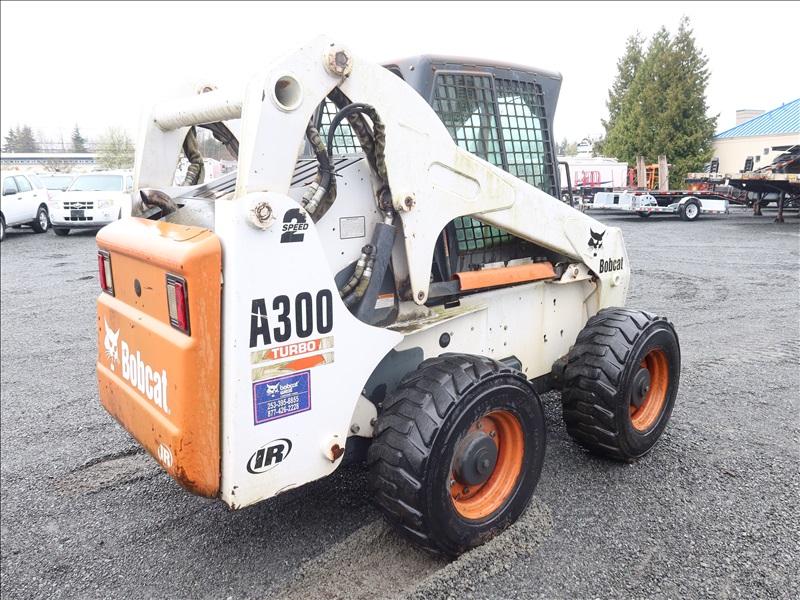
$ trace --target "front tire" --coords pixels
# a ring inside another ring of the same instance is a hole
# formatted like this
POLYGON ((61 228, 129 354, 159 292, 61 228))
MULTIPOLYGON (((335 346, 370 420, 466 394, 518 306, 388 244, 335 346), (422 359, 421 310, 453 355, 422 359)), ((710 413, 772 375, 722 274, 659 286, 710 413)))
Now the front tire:
POLYGON ((70 230, 71 229, 67 228, 53 227, 53 232, 58 236, 66 236, 69 234, 70 230))
POLYGON ((649 452, 661 436, 671 415, 678 390, 681 364, 679 343, 673 325, 665 319, 642 311, 623 308, 608 308, 600 311, 587 322, 570 351, 564 374, 565 384, 562 393, 563 418, 569 434, 581 445, 593 453, 628 462, 632 462, 649 452))
POLYGON ((6 231, 6 224, 4 216, 0 215, 0 242, 4 240, 6 231))
POLYGON ((384 403, 384 410, 376 423, 373 442, 368 452, 369 479, 375 502, 390 524, 403 535, 427 550, 453 558, 491 539, 516 521, 528 506, 540 476, 545 452, 545 420, 542 405, 533 387, 521 373, 489 358, 459 354, 446 354, 423 362, 418 369, 405 376, 397 388, 384 403))
POLYGON ((43 206, 40 206, 37 211, 36 218, 31 225, 34 232, 39 233, 45 233, 48 229, 50 225, 49 217, 47 209, 43 206))

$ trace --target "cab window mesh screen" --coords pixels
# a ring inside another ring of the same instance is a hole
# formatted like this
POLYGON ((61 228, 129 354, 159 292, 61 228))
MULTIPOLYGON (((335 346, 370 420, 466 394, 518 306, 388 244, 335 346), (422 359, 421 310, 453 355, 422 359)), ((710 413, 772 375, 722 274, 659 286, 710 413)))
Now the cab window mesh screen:
POLYGON ((503 166, 500 141, 498 135, 494 94, 491 76, 442 73, 438 75, 434 101, 434 109, 441 118, 454 141, 462 148, 502 168, 503 166))
MULTIPOLYGON (((361 153, 362 149, 358 139, 348 123, 347 119, 343 119, 338 125, 335 132, 332 147, 327 149, 330 155, 337 155, 355 153, 361 153)), ((326 99, 322 106, 319 128, 320 135, 327 147, 327 142, 328 134, 332 120, 338 112, 336 105, 330 100, 326 99)))
POLYGON ((554 166, 548 157, 552 156, 549 133, 545 117, 543 95, 539 86, 531 82, 526 82, 497 79, 495 83, 497 90, 498 111, 508 172, 549 194, 553 194, 555 187, 555 173, 554 166))
POLYGON ((454 220, 459 255, 465 254, 497 248, 506 244, 515 238, 509 234, 489 225, 480 222, 469 217, 459 217, 454 220))

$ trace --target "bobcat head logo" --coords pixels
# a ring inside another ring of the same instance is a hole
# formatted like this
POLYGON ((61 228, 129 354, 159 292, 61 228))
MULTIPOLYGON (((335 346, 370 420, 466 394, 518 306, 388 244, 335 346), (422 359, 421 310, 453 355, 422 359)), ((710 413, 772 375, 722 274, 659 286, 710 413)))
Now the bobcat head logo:
POLYGON ((115 368, 115 363, 119 362, 118 348, 119 328, 116 332, 112 331, 104 316, 105 329, 106 333, 104 341, 104 345, 107 358, 109 358, 111 362, 111 366, 112 372, 115 368))
POLYGON ((593 250, 593 256, 597 256, 597 251, 603 247, 603 238, 606 232, 597 233, 590 229, 591 237, 588 242, 589 248, 593 250))
POLYGON ((279 384, 276 384, 272 385, 268 384, 266 386, 266 394, 269 396, 273 396, 277 394, 279 389, 279 384))

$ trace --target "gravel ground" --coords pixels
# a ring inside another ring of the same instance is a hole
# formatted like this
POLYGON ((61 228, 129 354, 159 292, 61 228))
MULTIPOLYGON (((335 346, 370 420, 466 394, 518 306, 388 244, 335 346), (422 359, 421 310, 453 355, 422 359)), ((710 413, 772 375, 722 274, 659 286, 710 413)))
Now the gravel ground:
POLYGON ((610 462, 585 453, 565 433, 557 392, 544 396, 549 431, 546 461, 537 492, 526 514, 504 534, 453 562, 435 558, 409 545, 388 528, 369 501, 364 466, 345 467, 327 478, 240 511, 229 511, 222 503, 190 496, 157 466, 99 404, 95 374, 95 301, 98 294, 94 233, 74 233, 66 238, 11 229, 2 245, 1 516, 2 554, 0 590, 4 599, 60 598, 381 599, 498 598, 658 599, 689 598, 794 599, 800 597, 800 376, 800 219, 794 209, 783 224, 774 223, 775 209, 755 218, 748 209, 734 208, 731 214, 685 223, 676 217, 599 213, 597 219, 623 229, 634 275, 627 305, 667 316, 674 322, 681 344, 683 365, 680 389, 672 419, 662 439, 648 456, 633 465, 610 462))

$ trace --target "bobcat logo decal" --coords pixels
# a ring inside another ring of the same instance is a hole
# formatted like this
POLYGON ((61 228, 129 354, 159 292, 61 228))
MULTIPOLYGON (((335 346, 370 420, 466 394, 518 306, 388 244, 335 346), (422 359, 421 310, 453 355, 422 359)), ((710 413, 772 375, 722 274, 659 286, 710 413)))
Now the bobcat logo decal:
POLYGON ((591 237, 588 242, 588 246, 593 252, 593 256, 597 257, 597 250, 600 250, 603 246, 603 238, 606 232, 597 233, 590 229, 591 237))
POLYGON ((104 341, 104 345, 107 358, 111 361, 111 367, 112 371, 115 370, 115 363, 120 363, 118 349, 119 329, 115 332, 110 328, 104 316, 105 329, 106 333, 104 341))

